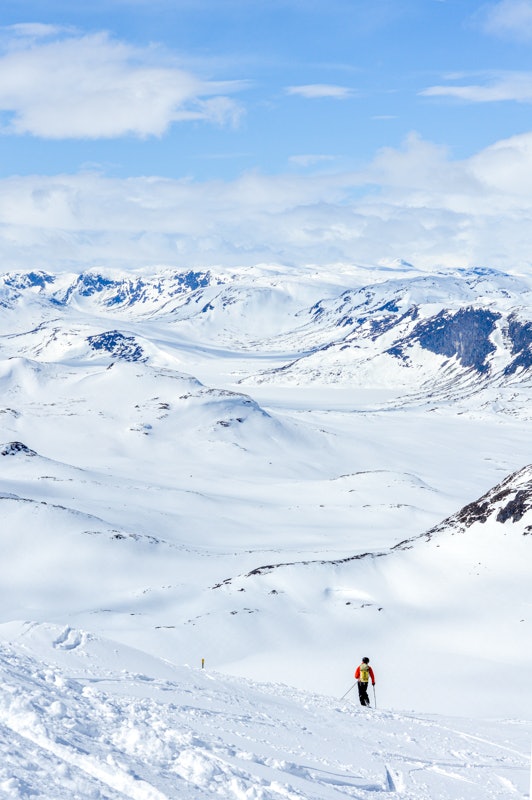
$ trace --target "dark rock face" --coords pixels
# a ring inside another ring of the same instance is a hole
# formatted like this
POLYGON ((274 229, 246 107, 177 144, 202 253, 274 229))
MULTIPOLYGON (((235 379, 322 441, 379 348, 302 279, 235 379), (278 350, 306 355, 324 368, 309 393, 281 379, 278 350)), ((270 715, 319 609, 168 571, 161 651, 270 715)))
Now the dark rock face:
POLYGON ((96 351, 104 351, 117 358, 131 362, 143 362, 147 360, 142 349, 133 336, 126 336, 120 332, 115 330, 88 337, 87 340, 91 348, 96 351))
POLYGON ((98 274, 88 273, 82 273, 79 277, 76 283, 72 289, 76 291, 81 297, 88 297, 107 289, 120 286, 120 283, 98 274))
POLYGON ((409 339, 417 342, 425 349, 437 354, 451 358, 456 357, 464 367, 471 367, 481 373, 489 371, 488 357, 496 349, 489 337, 494 331, 496 321, 500 318, 500 314, 488 310, 469 307, 461 309, 454 313, 443 310, 438 314, 428 320, 418 323, 414 328, 409 339))
MULTIPOLYGON (((349 329, 341 340, 335 339, 333 344, 344 349, 355 346, 363 339, 376 342, 386 334, 386 354, 400 360, 405 367, 416 364, 420 348, 450 360, 469 373, 475 373, 485 383, 487 379, 529 374, 532 368, 532 323, 526 314, 522 316, 519 297, 515 296, 515 303, 511 312, 497 307, 497 299, 514 297, 519 284, 512 284, 508 277, 494 270, 474 269, 446 282, 442 277, 387 281, 374 287, 346 291, 333 301, 319 301, 308 311, 320 326, 333 325, 342 330, 349 329), (483 296, 483 303, 477 303, 477 296, 483 296), (485 299, 491 296, 492 300, 488 306, 485 299)), ((524 296, 523 309, 529 301, 524 296)), ((444 363, 444 370, 451 365, 444 363)))
POLYGON ((0 449, 0 456, 10 456, 23 455, 32 457, 38 455, 35 451, 31 449, 21 442, 15 441, 4 444, 0 449))
POLYGON ((463 508, 455 515, 456 521, 468 527, 477 522, 483 523, 487 521, 493 510, 489 502, 481 500, 470 503, 463 508))
POLYGON ((148 296, 161 295, 165 292, 168 297, 195 290, 210 285, 212 278, 210 272, 189 271, 184 273, 176 273, 172 275, 169 286, 165 289, 160 282, 145 280, 140 278, 115 280, 97 273, 89 272, 80 274, 77 280, 67 291, 62 301, 67 303, 73 294, 83 297, 90 297, 105 291, 109 293, 103 304, 109 307, 121 305, 131 306, 137 303, 144 303, 148 296))
POLYGON ((509 319, 508 328, 508 335, 511 345, 512 360, 507 366, 503 372, 507 375, 514 374, 518 369, 527 370, 532 369, 532 322, 522 322, 513 314, 509 319))
POLYGON ((46 289, 48 285, 52 285, 56 277, 41 271, 31 271, 24 273, 9 273, 0 277, 0 307, 8 309, 12 307, 21 297, 24 291, 30 289, 38 289, 40 292, 46 289))
MULTIPOLYGON (((425 537, 430 539, 433 534, 449 529, 463 531, 477 522, 484 523, 490 518, 494 518, 497 523, 504 524, 510 521, 514 523, 520 522, 528 512, 532 510, 532 464, 511 475, 476 501, 467 505, 457 513, 448 518, 428 532, 425 537)), ((523 533, 531 533, 532 526, 528 526, 523 533)))
POLYGON ((43 289, 49 284, 53 284, 55 280, 55 276, 46 273, 41 271, 32 271, 27 273, 10 275, 5 281, 6 285, 12 288, 21 290, 29 288, 36 287, 43 289))
POLYGON ((505 523, 507 520, 511 519, 514 523, 519 521, 530 508, 532 508, 532 498, 529 492, 525 490, 520 490, 515 495, 504 507, 499 510, 496 518, 498 522, 505 523))

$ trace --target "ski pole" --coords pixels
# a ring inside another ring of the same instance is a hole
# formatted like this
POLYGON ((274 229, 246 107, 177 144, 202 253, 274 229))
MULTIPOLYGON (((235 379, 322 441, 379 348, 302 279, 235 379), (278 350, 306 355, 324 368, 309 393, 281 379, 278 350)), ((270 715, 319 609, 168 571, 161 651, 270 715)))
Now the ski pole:
POLYGON ((375 705, 375 709, 377 709, 376 693, 375 686, 376 685, 373 685, 374 701, 375 705))
POLYGON ((356 683, 354 683, 348 690, 340 699, 341 700, 343 700, 351 690, 355 687, 356 683))

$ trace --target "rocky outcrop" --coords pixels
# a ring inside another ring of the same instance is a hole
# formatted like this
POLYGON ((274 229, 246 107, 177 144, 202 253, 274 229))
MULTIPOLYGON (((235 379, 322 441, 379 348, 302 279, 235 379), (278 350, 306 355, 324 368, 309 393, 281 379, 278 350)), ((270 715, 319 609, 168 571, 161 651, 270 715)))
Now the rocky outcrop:
MULTIPOLYGON (((449 530, 456 532, 464 532, 475 523, 485 524, 490 521, 504 525, 510 523, 523 523, 523 535, 532 534, 532 465, 528 465, 509 476, 499 484, 491 489, 479 499, 466 505, 459 511, 446 519, 423 535, 423 538, 430 539, 436 534, 449 530)), ((414 540, 408 540, 397 545, 398 549, 408 545, 414 540)))
POLYGON ((37 453, 21 442, 17 441, 13 441, 0 446, 0 456, 12 456, 23 455, 32 457, 37 455, 37 453))
POLYGON ((88 336, 87 340, 92 350, 106 352, 116 358, 131 362, 145 362, 147 359, 142 348, 133 336, 127 336, 116 330, 96 335, 88 336))

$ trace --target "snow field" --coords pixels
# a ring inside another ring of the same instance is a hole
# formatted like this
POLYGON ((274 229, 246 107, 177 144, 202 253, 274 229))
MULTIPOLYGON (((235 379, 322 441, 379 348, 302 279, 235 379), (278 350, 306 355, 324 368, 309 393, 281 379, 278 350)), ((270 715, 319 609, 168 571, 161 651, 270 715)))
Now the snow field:
POLYGON ((0 459, 3 520, 3 544, 9 557, 0 564, 4 592, 3 619, 30 618, 86 628, 182 663, 198 664, 204 655, 212 667, 248 677, 292 683, 304 689, 339 695, 355 661, 368 651, 389 681, 382 686, 384 706, 461 714, 519 716, 523 711, 527 665, 532 662, 529 608, 525 607, 529 537, 470 536, 445 546, 416 546, 416 553, 337 566, 317 563, 369 552, 383 552, 396 542, 421 533, 482 492, 530 455, 520 419, 482 419, 447 412, 393 411, 306 410, 283 405, 282 392, 269 418, 250 405, 259 427, 216 425, 247 410, 226 407, 241 400, 223 392, 194 396, 202 384, 179 373, 158 372, 143 364, 116 363, 112 368, 81 369, 15 360, 16 378, 6 385, 5 403, 22 409, 18 416, 2 415, 7 436, 28 442, 48 457, 19 455, 0 459), (504 697, 493 692, 501 654, 511 653, 517 671, 504 697), (296 566, 215 591, 214 586, 265 565, 293 562, 296 566), (418 679, 404 690, 391 676, 414 657, 418 679), (462 681, 457 685, 449 674, 446 652, 460 658, 462 681))
POLYGON ((477 723, 444 717, 424 717, 361 709, 352 695, 343 701, 303 692, 278 684, 263 684, 170 665, 124 647, 72 629, 24 624, 0 627, 0 636, 15 642, 0 644, 0 788, 4 797, 61 800, 76 798, 151 800, 226 798, 233 800, 368 800, 382 794, 413 800, 481 800, 525 797, 528 775, 528 745, 532 731, 530 723, 505 721, 477 723))
POLYGON ((475 524, 464 531, 444 530, 427 541, 421 535, 530 461, 531 386, 526 365, 530 291, 527 282, 488 271, 422 276, 346 268, 324 274, 309 270, 289 279, 279 270, 262 268, 229 276, 200 276, 164 274, 62 276, 40 288, 39 276, 0 279, 0 452, 0 536, 2 546, 0 644, 0 797, 59 800, 86 798, 296 800, 397 796, 418 800, 526 798, 531 730, 530 510, 517 522, 475 524), (442 308, 451 314, 470 305, 503 315, 481 347, 492 348, 490 375, 461 364, 462 342, 475 363, 474 330, 457 330, 456 354, 448 358, 410 338, 403 362, 385 350, 442 308), (377 673, 378 711, 361 711, 354 691, 340 704, 361 655, 369 655, 377 673), (522 326, 510 340, 508 319, 515 311, 522 326), (505 376, 516 347, 524 366, 505 376), (33 455, 9 442, 23 442, 33 455))

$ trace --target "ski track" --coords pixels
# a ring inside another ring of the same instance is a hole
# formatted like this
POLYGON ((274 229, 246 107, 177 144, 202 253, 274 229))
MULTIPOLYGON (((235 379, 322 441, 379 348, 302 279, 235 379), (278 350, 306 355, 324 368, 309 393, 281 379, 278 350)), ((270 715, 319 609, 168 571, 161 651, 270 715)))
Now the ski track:
POLYGON ((237 800, 329 800, 374 798, 384 795, 414 800, 499 800, 524 797, 530 757, 507 741, 512 732, 524 744, 521 725, 506 723, 501 742, 460 730, 456 720, 418 718, 393 712, 360 710, 356 705, 298 691, 282 685, 261 684, 176 667, 176 680, 166 680, 124 670, 118 672, 85 663, 91 656, 85 651, 83 679, 79 675, 79 651, 87 640, 86 635, 67 626, 50 639, 51 652, 63 651, 63 658, 76 659, 76 678, 69 677, 67 670, 38 660, 8 644, 0 645, 0 797, 72 800, 78 798, 148 800, 200 800, 215 797, 237 800))

